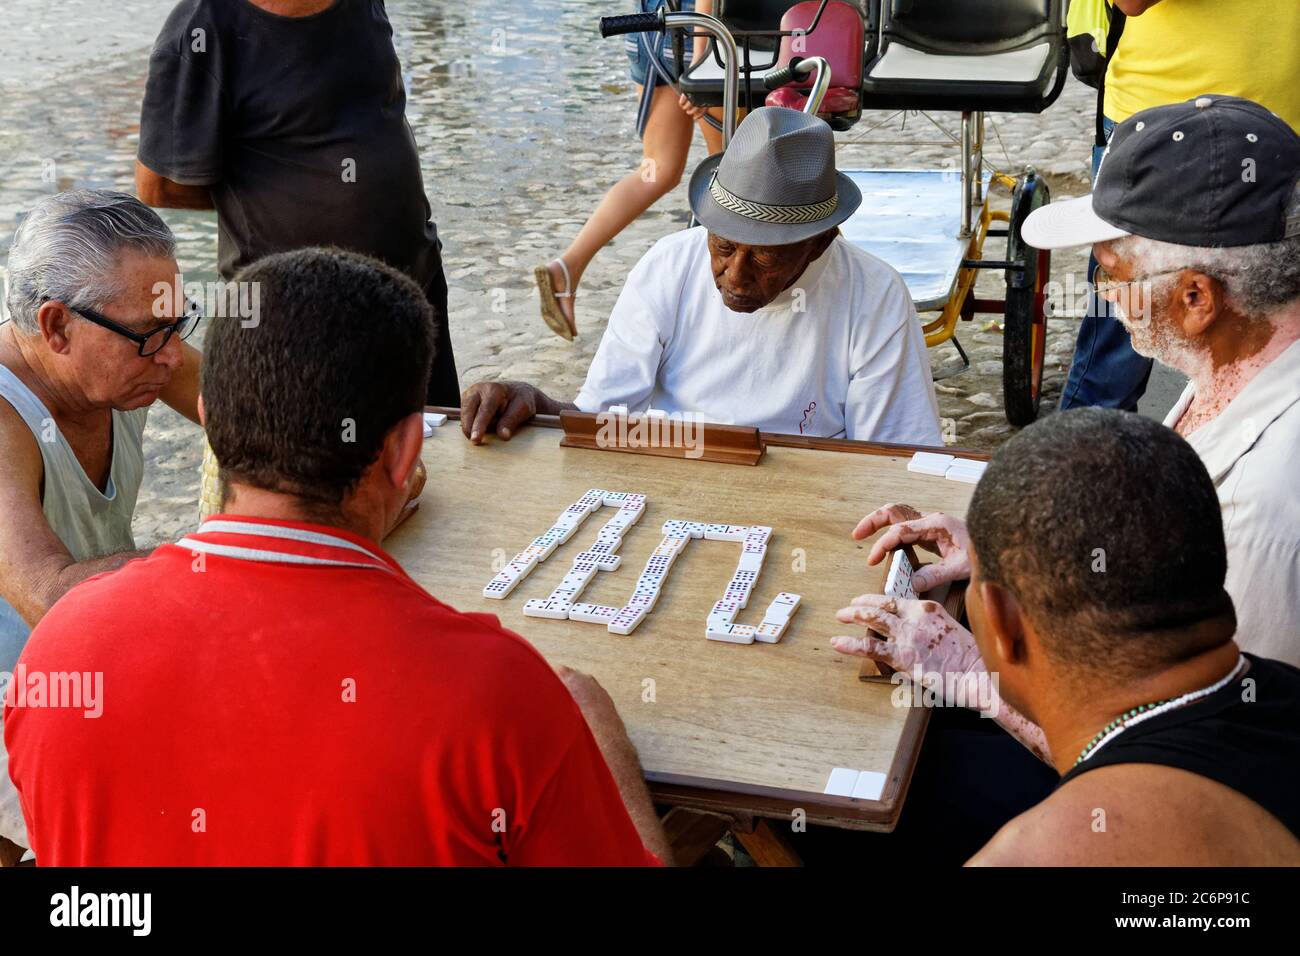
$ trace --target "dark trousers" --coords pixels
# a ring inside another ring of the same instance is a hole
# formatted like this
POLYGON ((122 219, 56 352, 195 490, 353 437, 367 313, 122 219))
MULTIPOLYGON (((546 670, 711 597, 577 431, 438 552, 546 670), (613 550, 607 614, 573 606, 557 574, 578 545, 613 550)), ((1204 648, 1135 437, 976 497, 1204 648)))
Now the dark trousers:
POLYGON ((427 394, 427 404, 459 408, 461 393, 449 329, 448 300, 448 290, 440 255, 433 273, 425 288, 425 295, 433 309, 435 326, 435 351, 427 394))
MULTIPOLYGON (((1103 407, 1134 411, 1146 388, 1153 364, 1153 360, 1134 352, 1128 332, 1112 314, 1107 303, 1090 293, 1088 311, 1081 323, 1072 364, 1059 406, 1062 411, 1076 407, 1103 407)), ((1102 147, 1093 147, 1092 172, 1094 180, 1104 151, 1102 147)), ((1087 277, 1090 286, 1097 265, 1096 260, 1090 256, 1087 277)), ((1105 130, 1108 136, 1114 125, 1110 120, 1105 120, 1105 130)))
POLYGON ((981 848, 1006 823, 1048 797, 1059 783, 1059 774, 991 720, 967 709, 937 708, 932 717, 901 818, 893 836, 916 845, 946 864, 959 865, 981 848))

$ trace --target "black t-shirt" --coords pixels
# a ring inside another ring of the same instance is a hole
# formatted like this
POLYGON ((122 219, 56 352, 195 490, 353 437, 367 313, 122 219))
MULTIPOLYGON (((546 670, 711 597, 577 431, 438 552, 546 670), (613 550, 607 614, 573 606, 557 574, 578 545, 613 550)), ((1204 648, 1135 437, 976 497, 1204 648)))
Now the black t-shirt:
POLYGON ((1061 780, 1061 786, 1083 773, 1108 765, 1136 763, 1162 765, 1185 770, 1226 785, 1266 809, 1300 839, 1300 670, 1288 664, 1247 654, 1248 669, 1220 690, 1200 700, 1150 718, 1115 737, 1081 765, 1074 766, 1061 780))
POLYGON ((219 269, 225 277, 266 254, 314 245, 334 245, 374 256, 410 274, 425 288, 441 270, 438 242, 422 180, 414 137, 405 117, 405 92, 383 0, 339 0, 318 14, 296 18, 274 15, 245 0, 183 0, 171 13, 152 52, 142 112, 139 160, 155 173, 180 184, 210 186, 219 221, 219 269))

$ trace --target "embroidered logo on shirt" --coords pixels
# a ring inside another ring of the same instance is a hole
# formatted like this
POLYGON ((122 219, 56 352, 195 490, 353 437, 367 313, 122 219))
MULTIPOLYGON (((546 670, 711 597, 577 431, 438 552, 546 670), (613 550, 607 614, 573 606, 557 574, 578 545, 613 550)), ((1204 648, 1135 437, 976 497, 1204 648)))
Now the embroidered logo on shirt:
POLYGON ((803 414, 803 418, 799 426, 800 435, 806 434, 812 427, 814 417, 815 418, 817 403, 814 401, 809 403, 803 414))

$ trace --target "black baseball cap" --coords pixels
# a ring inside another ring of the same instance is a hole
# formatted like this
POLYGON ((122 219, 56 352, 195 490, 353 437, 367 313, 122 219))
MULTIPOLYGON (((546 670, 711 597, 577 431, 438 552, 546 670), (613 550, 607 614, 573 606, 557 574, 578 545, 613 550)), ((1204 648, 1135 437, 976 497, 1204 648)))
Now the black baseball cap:
POLYGON ((1285 121, 1257 103, 1237 97, 1206 94, 1185 102, 1143 110, 1116 126, 1104 154, 1090 195, 1049 204, 1033 212, 1022 226, 1022 237, 1032 246, 1045 249, 1091 244, 1132 235, 1178 244, 1207 247, 1230 247, 1276 242, 1300 234, 1300 216, 1286 217, 1300 178, 1300 138, 1285 121))

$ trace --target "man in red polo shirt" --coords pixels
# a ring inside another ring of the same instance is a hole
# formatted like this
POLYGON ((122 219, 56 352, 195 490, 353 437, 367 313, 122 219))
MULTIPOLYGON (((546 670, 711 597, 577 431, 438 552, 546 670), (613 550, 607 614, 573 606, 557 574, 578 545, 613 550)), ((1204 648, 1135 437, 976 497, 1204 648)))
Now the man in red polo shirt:
POLYGON ((460 613, 425 593, 376 543, 392 528, 410 494, 422 445, 422 411, 433 346, 430 307, 413 281, 371 259, 332 250, 306 250, 269 257, 245 269, 240 280, 260 283, 262 321, 247 329, 236 319, 216 319, 207 334, 200 408, 229 489, 225 510, 183 540, 71 590, 42 620, 20 658, 5 708, 5 743, 38 864, 49 865, 528 865, 638 865, 668 856, 634 751, 607 695, 587 676, 555 673, 532 647, 489 615, 460 613), (82 688, 103 688, 93 701, 68 699, 74 673, 82 688))

